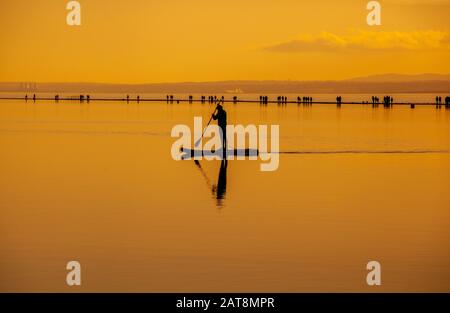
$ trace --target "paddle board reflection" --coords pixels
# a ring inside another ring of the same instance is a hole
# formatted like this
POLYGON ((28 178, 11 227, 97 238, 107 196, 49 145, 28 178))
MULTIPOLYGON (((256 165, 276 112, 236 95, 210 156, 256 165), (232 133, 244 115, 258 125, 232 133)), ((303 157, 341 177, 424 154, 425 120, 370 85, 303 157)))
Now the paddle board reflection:
POLYGON ((227 171, 228 161, 224 158, 221 162, 218 175, 217 184, 213 184, 203 169, 199 161, 194 159, 195 164, 202 174, 209 188, 211 189, 213 197, 216 199, 216 204, 218 208, 223 207, 223 201, 225 200, 227 183, 227 171))

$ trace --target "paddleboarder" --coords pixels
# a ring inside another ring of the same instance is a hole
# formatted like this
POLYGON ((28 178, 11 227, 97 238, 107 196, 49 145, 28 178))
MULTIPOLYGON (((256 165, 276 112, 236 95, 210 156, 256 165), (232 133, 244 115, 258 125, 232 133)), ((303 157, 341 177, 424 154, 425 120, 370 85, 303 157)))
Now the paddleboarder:
POLYGON ((216 109, 215 113, 211 114, 213 119, 218 121, 218 126, 220 127, 221 131, 221 140, 224 153, 224 155, 226 154, 226 150, 227 144, 226 146, 227 140, 226 136, 227 118, 227 114, 222 105, 218 103, 216 109))

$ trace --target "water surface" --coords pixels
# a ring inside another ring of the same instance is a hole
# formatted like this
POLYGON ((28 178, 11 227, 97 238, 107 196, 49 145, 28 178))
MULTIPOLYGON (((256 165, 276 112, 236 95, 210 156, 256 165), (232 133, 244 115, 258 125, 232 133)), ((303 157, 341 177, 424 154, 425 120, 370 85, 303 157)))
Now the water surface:
MULTIPOLYGON (((339 109, 332 105, 299 106, 293 105, 225 104, 230 124, 279 124, 281 152, 279 169, 273 173, 259 171, 260 161, 229 161, 226 167, 217 162, 172 161, 170 131, 175 124, 192 125, 194 115, 208 119, 213 108, 208 104, 188 104, 101 102, 80 103, 76 102, 22 101, 2 100, 0 104, 0 291, 71 291, 65 284, 66 262, 77 259, 82 265, 82 291, 119 291, 170 292, 207 291, 213 292, 304 291, 374 291, 365 284, 366 262, 377 259, 382 265, 382 285, 377 291, 450 291, 450 110, 421 107, 373 108, 369 105, 345 105, 339 109)), ((429 99, 431 95, 412 95, 417 99, 429 99)), ((351 95, 356 99, 365 99, 367 95, 351 95)))

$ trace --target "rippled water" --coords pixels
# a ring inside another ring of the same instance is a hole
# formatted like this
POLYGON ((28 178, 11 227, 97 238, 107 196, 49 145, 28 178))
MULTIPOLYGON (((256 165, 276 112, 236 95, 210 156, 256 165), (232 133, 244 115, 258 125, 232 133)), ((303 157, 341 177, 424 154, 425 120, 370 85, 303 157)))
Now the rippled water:
MULTIPOLYGON (((225 104, 230 124, 280 124, 280 163, 277 172, 260 172, 260 161, 231 161, 225 166, 219 161, 174 161, 170 155, 172 127, 176 124, 193 125, 193 116, 201 116, 207 121, 213 109, 210 104, 187 104, 104 102, 66 102, 2 100, 0 104, 0 256, 0 291, 71 291, 65 284, 66 262, 77 259, 82 265, 82 291, 374 291, 366 283, 366 263, 373 259, 382 264, 382 285, 376 291, 450 291, 450 110, 419 106, 413 109, 406 106, 387 109, 361 105, 316 105, 308 107, 293 105, 225 104)), ((433 95, 395 95, 399 99, 427 101, 433 95)), ((367 95, 347 95, 344 99, 366 100, 367 95)), ((330 95, 313 95, 326 102, 330 95)))

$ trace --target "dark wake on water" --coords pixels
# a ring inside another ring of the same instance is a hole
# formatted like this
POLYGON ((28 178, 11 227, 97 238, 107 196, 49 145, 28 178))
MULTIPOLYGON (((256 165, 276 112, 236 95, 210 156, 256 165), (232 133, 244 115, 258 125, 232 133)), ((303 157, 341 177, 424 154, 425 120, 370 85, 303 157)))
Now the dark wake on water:
MULTIPOLYGON (((259 154, 269 154, 267 153, 286 155, 311 155, 318 154, 316 155, 349 154, 446 154, 450 153, 450 150, 414 149, 416 150, 293 150, 274 152, 265 152, 259 151, 254 153, 259 154)), ((147 132, 125 131, 107 131, 61 130, 28 130, 24 129, 20 130, 4 129, 0 129, 0 132, 21 133, 35 133, 58 134, 95 135, 127 135, 150 136, 161 136, 168 135, 168 133, 160 132, 147 132)))
MULTIPOLYGON (((338 150, 322 151, 319 150, 315 151, 281 151, 277 154, 289 154, 293 155, 310 154, 422 154, 445 153, 450 153, 450 150, 338 150)), ((260 152, 260 154, 264 154, 264 152, 260 152)), ((273 153, 278 153, 276 152, 270 152, 273 153)))

